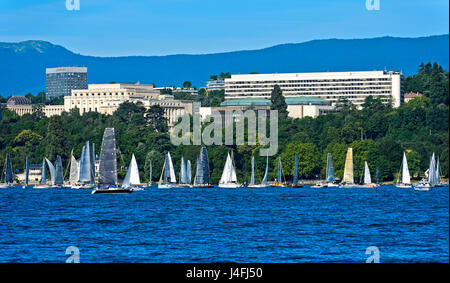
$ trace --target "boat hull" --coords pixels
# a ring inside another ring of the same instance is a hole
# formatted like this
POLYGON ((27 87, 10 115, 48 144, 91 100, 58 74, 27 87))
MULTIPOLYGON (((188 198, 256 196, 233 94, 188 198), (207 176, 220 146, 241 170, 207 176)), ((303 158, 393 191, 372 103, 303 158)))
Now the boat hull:
POLYGON ((96 187, 93 185, 75 185, 70 187, 73 189, 93 189, 96 187))
POLYGON ((259 184, 257 185, 250 185, 247 187, 252 188, 268 188, 272 186, 268 185, 259 184))
POLYGON ((0 184, 0 189, 3 189, 14 188, 14 185, 12 184, 0 184))
POLYGON ((174 188, 174 185, 172 184, 160 184, 159 186, 158 184, 158 189, 169 189, 174 188))
POLYGON ((218 187, 221 188, 237 188, 241 187, 241 184, 231 183, 227 183, 223 184, 219 184, 218 187))
POLYGON ((91 194, 129 194, 133 192, 133 189, 124 189, 120 188, 122 189, 96 189, 91 192, 91 194))
POLYGON ((412 184, 398 184, 394 186, 397 188, 404 188, 409 189, 413 188, 412 184))
POLYGON ((196 185, 191 185, 190 188, 214 188, 214 185, 206 184, 202 185, 198 184, 196 185))
POLYGON ((364 186, 365 185, 349 184, 342 184, 338 186, 340 187, 339 188, 349 189, 354 188, 363 188, 364 186))
POLYGON ((40 184, 41 185, 36 185, 32 188, 35 189, 51 189, 51 186, 50 185, 46 185, 40 184))

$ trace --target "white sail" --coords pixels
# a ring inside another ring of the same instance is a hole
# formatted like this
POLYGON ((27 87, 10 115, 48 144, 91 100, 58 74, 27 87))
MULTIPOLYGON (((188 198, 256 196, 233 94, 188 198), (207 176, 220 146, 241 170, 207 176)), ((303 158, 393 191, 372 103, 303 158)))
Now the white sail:
POLYGON ((72 154, 71 159, 70 169, 69 178, 69 183, 73 184, 77 183, 79 176, 79 172, 78 163, 74 156, 72 154))
POLYGON ((370 171, 367 163, 365 160, 364 180, 364 184, 370 184, 372 183, 371 178, 370 171))
POLYGON ((232 159, 231 162, 231 181, 233 182, 237 182, 237 178, 235 169, 232 159))
POLYGON ((405 184, 409 184, 411 183, 409 170, 408 167, 406 156, 405 152, 404 151, 402 166, 402 183, 405 184))
POLYGON ((176 179, 173 163, 171 157, 170 152, 168 152, 168 156, 169 164, 168 164, 170 172, 170 182, 172 183, 176 183, 176 179))
POLYGON ((221 184, 230 183, 232 178, 232 163, 230 155, 228 153, 224 168, 221 178, 219 182, 221 184))
POLYGON ((45 159, 46 161, 50 170, 51 180, 52 184, 55 184, 56 172, 56 170, 54 166, 51 162, 51 161, 46 158, 45 159))
POLYGON ((128 168, 127 173, 123 182, 123 187, 127 187, 131 185, 140 185, 140 181, 139 172, 136 160, 134 154, 133 154, 128 168))

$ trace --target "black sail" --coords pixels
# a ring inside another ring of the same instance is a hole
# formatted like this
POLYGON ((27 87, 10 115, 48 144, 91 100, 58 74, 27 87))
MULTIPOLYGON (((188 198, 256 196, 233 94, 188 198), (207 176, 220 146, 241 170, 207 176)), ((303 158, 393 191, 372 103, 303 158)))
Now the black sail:
POLYGON ((115 133, 114 128, 106 128, 104 132, 102 143, 100 158, 99 170, 98 175, 98 181, 99 185, 117 185, 117 169, 116 150, 115 133))

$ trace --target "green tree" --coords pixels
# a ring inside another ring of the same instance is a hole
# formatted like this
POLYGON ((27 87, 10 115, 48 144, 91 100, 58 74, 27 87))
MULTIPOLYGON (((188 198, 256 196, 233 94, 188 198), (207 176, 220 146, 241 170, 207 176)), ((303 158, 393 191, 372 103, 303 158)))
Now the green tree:
POLYGON ((186 88, 191 88, 192 84, 190 81, 186 81, 183 83, 183 87, 186 88))
POLYGON ((167 132, 168 128, 167 123, 167 119, 164 114, 164 110, 161 106, 157 105, 153 105, 146 111, 145 116, 147 120, 148 125, 150 125, 155 131, 162 132, 167 132))
POLYGON ((284 119, 288 118, 287 105, 285 99, 282 93, 282 91, 278 85, 275 85, 273 90, 271 93, 271 103, 272 103, 270 107, 271 110, 278 110, 278 114, 279 118, 284 119))

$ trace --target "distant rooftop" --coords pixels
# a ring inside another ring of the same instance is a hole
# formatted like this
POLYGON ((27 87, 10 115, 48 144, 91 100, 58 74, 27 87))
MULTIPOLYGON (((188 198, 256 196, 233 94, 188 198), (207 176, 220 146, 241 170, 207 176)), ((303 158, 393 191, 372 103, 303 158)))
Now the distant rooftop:
POLYGON ((87 71, 87 67, 57 67, 55 68, 46 68, 46 74, 57 73, 75 72, 76 73, 86 73, 87 71))
MULTIPOLYGON (((272 102, 268 99, 262 98, 237 98, 231 99, 226 100, 220 104, 221 107, 234 106, 270 106, 272 102)), ((300 96, 295 97, 285 97, 286 104, 289 105, 331 105, 331 102, 318 97, 300 96)))
POLYGON ((20 105, 31 105, 31 101, 23 95, 14 95, 10 97, 7 102, 7 106, 20 105))

